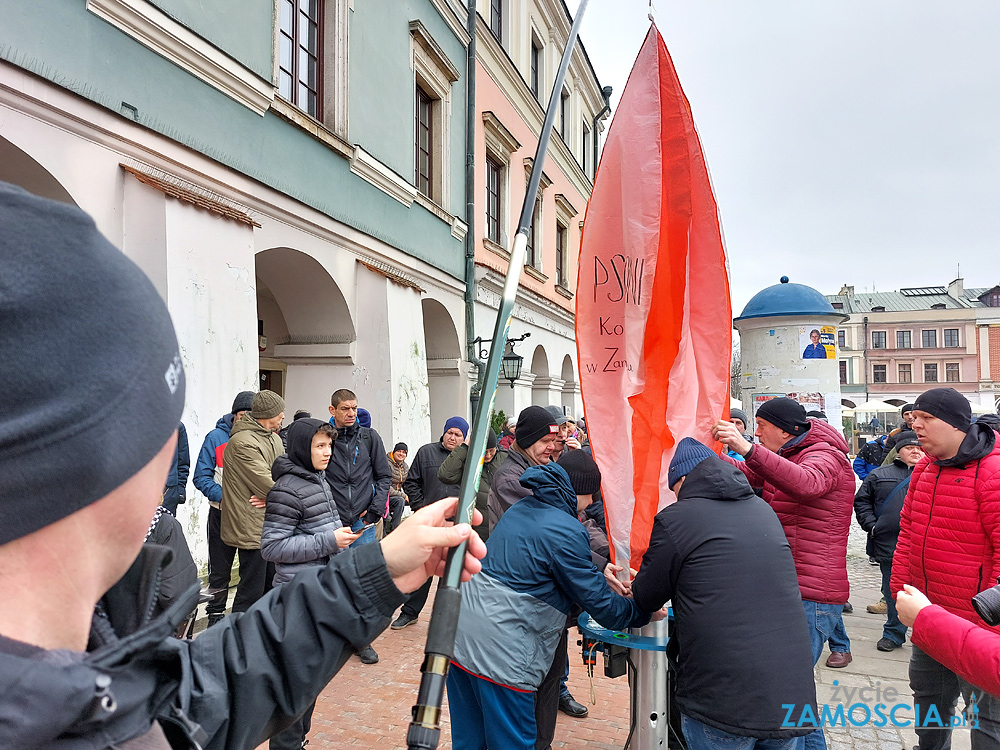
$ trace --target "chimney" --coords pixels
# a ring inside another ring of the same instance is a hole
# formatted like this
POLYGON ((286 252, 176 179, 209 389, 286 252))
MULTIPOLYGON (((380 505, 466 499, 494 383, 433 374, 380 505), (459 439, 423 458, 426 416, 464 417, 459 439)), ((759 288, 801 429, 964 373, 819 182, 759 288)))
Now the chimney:
POLYGON ((964 294, 964 279, 958 278, 949 283, 947 290, 947 294, 954 299, 961 299, 964 294))
POLYGON ((843 296, 852 297, 855 295, 854 286, 852 285, 843 285, 839 293, 839 296, 843 296))

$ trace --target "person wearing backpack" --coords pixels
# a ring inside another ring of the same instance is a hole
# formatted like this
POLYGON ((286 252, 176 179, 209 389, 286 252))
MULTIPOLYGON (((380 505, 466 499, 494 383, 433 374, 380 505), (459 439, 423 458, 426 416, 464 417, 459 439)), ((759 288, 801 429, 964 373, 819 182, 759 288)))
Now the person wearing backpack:
POLYGON ((886 622, 883 628, 883 637, 875 644, 878 650, 888 652, 900 647, 905 640, 907 628, 898 618, 894 600, 888 591, 893 557, 899 533, 900 516, 913 468, 924 455, 916 434, 912 431, 903 431, 896 436, 895 445, 898 454, 891 464, 876 469, 868 474, 855 496, 854 507, 858 523, 868 534, 866 553, 879 562, 882 578, 881 588, 886 604, 886 622))
MULTIPOLYGON (((376 524, 385 517, 392 475, 382 440, 375 429, 358 425, 358 401, 355 392, 340 388, 331 395, 330 422, 338 431, 338 438, 333 445, 333 454, 325 471, 342 523, 355 531, 364 531, 354 544, 363 545, 377 541, 376 524)), ((370 644, 357 654, 364 664, 377 664, 378 656, 370 644)))

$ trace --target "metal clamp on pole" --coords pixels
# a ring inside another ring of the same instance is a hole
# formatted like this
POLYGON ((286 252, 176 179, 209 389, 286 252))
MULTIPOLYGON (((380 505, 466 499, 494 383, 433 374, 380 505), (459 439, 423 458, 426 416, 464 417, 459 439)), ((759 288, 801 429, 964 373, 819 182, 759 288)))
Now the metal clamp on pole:
MULTIPOLYGON (((505 280, 502 300, 498 311, 482 394, 472 425, 468 455, 463 474, 456 522, 471 522, 486 444, 490 413, 494 404, 499 373, 505 349, 519 280, 525 261, 528 229, 533 211, 549 141, 561 98, 557 95, 562 89, 588 0, 581 0, 555 78, 544 122, 539 137, 505 280)), ((453 654, 461 604, 460 582, 468 543, 464 542, 449 551, 443 578, 438 585, 428 631, 421 680, 407 736, 409 750, 436 750, 440 737, 440 717, 449 664, 453 654)), ((469 22, 474 37, 476 20, 474 16, 469 22)))

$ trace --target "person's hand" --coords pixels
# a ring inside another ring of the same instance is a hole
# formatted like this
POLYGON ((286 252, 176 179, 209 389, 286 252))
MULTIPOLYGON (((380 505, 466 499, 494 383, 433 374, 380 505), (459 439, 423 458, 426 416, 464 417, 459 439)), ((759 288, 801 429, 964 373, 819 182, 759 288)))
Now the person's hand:
MULTIPOLYGON (((454 497, 441 500, 418 509, 380 542, 386 564, 396 586, 402 593, 410 593, 416 590, 432 575, 443 575, 448 550, 463 541, 468 540, 461 581, 467 581, 482 568, 480 561, 486 554, 486 545, 467 523, 454 524, 446 519, 455 515, 459 499, 454 497)), ((482 523, 482 514, 477 509, 473 513, 473 523, 482 523)))
POLYGON ((712 429, 713 437, 728 448, 730 448, 740 455, 745 456, 751 451, 752 444, 745 439, 737 427, 730 422, 722 421, 717 421, 712 429))
POLYGON ((335 539, 338 547, 341 550, 346 548, 361 536, 360 532, 356 533, 352 531, 350 527, 345 527, 337 528, 334 532, 335 539))
POLYGON ((651 614, 651 622, 661 621, 669 616, 668 608, 669 607, 665 606, 660 609, 656 611, 651 614))
POLYGON ((266 499, 263 499, 255 495, 251 495, 248 501, 254 508, 260 509, 264 509, 266 506, 266 499))
POLYGON ((931 605, 930 600, 921 592, 917 589, 909 585, 904 584, 903 590, 897 593, 896 598, 896 608, 898 617, 901 622, 908 627, 912 627, 920 611, 924 608, 931 605))
POLYGON ((565 448, 571 450, 576 450, 581 449, 581 445, 579 441, 574 437, 566 438, 565 444, 565 448))
POLYGON ((604 569, 604 575, 610 588, 616 593, 622 596, 630 596, 631 592, 631 581, 623 582, 619 579, 617 574, 623 571, 623 567, 609 562, 604 569))

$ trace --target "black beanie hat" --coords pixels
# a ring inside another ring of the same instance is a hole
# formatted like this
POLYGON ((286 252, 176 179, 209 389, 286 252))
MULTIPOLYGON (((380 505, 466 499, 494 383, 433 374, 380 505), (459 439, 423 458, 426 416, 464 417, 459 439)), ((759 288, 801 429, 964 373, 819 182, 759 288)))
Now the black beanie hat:
POLYGON ((487 432, 487 437, 486 450, 498 448, 497 434, 494 430, 490 428, 487 432))
POLYGON ((901 407, 900 414, 902 418, 906 413, 914 411, 915 405, 912 403, 908 403, 901 407))
POLYGON ((570 450, 559 459, 558 463, 568 474, 573 488, 577 495, 590 495, 595 493, 599 490, 601 482, 601 475, 599 467, 591 456, 583 450, 570 450))
POLYGON ((255 394, 253 391, 243 391, 238 394, 234 400, 231 413, 235 415, 239 412, 246 411, 250 411, 252 405, 252 401, 255 394))
POLYGON ((402 442, 398 442, 394 447, 392 452, 394 453, 401 450, 408 453, 408 448, 406 443, 402 442))
POLYGON ((541 406, 531 405, 520 412, 518 419, 515 434, 515 443, 523 449, 527 448, 546 435, 558 433, 558 426, 551 413, 541 406))
POLYGON ((108 495, 142 469, 157 455, 178 427, 184 403, 185 378, 174 329, 164 301, 141 269, 100 234, 91 218, 75 206, 38 197, 0 181, 0 351, 16 357, 20 366, 6 368, 0 425, 0 544, 5 544, 51 524, 108 495))
POLYGON ((918 437, 914 431, 910 430, 904 430, 896 434, 895 439, 894 446, 897 450, 903 447, 910 446, 921 446, 918 437))
POLYGON ((785 397, 768 400, 758 408, 755 416, 760 418, 793 435, 798 436, 804 434, 810 427, 804 407, 793 399, 785 397))
POLYGON ((971 425, 971 404, 965 397, 953 388, 940 387, 928 390, 918 396, 914 404, 914 411, 922 411, 934 416, 964 432, 968 431, 971 425))

